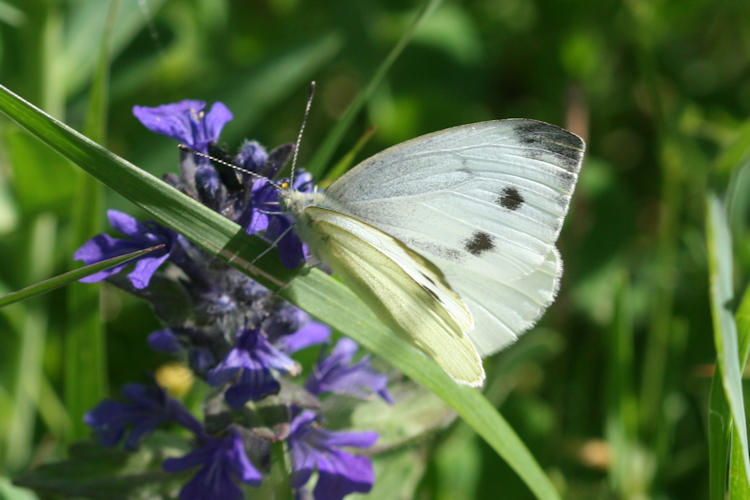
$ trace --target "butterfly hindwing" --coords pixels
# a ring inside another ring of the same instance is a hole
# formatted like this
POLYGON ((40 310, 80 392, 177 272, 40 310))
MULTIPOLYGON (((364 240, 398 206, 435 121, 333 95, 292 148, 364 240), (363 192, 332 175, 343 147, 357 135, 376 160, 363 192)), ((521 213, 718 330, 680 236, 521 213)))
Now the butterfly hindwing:
POLYGON ((472 313, 476 327, 468 333, 483 358, 515 341, 520 334, 533 326, 545 310, 554 301, 562 271, 562 264, 558 252, 555 248, 539 269, 515 281, 503 282, 485 274, 466 272, 452 276, 453 286, 464 290, 462 298, 472 313))
POLYGON ((392 237, 369 225, 336 211, 310 206, 298 218, 298 232, 320 258, 330 266, 335 273, 373 309, 380 318, 402 337, 435 359, 442 368, 455 379, 468 385, 480 386, 484 379, 484 372, 480 358, 467 333, 473 326, 473 319, 465 304, 447 284, 440 272, 430 263, 392 237))

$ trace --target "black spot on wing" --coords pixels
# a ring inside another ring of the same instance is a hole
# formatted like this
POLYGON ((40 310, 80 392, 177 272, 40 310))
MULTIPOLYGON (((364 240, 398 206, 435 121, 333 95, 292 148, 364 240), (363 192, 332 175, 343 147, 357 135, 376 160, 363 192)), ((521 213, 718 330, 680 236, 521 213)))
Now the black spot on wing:
POLYGON ((470 238, 465 241, 464 248, 473 255, 478 256, 485 252, 494 248, 495 246, 493 238, 490 234, 480 231, 475 231, 470 238))
POLYGON ((507 187, 503 189, 501 194, 497 196, 496 203, 502 207, 513 211, 517 210, 525 201, 517 189, 513 187, 507 187))
POLYGON ((538 148, 538 151, 527 151, 528 156, 535 159, 545 160, 545 154, 553 154, 558 160, 557 164, 569 172, 574 174, 578 172, 583 155, 585 146, 581 138, 559 127, 542 122, 531 120, 521 120, 514 127, 515 134, 519 142, 538 148))

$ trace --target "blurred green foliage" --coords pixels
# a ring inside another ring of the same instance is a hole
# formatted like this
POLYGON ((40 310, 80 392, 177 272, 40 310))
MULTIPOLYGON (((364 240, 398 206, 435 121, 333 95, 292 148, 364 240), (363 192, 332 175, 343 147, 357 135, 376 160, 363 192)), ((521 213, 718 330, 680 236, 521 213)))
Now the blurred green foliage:
MULTIPOLYGON (((750 185, 750 3, 740 0, 581 2, 566 0, 479 0, 445 3, 426 21, 355 121, 333 161, 340 159, 371 126, 376 131, 359 154, 360 159, 399 141, 448 126, 495 118, 526 117, 557 123, 585 137, 589 151, 559 245, 567 268, 559 296, 539 325, 514 346, 489 360, 487 393, 568 498, 706 498, 709 490, 708 401, 716 355, 712 331, 704 220, 706 189, 728 194, 728 216, 734 242, 734 279, 738 294, 745 289, 750 268, 748 217, 750 185)), ((176 169, 178 156, 172 141, 146 131, 130 114, 132 105, 154 105, 190 98, 226 102, 235 115, 222 137, 233 148, 246 136, 272 147, 295 139, 309 80, 318 80, 318 91, 299 160, 303 166, 412 20, 419 2, 333 0, 319 3, 298 1, 152 0, 123 2, 112 34, 107 147, 155 175, 176 169)), ((71 425, 63 394, 64 346, 70 312, 65 289, 0 310, 0 474, 12 475, 34 464, 63 456, 71 425)), ((82 130, 109 2, 98 0, 1 0, 0 5, 0 83, 82 130)), ((23 132, 3 120, 0 143, 0 294, 70 269, 75 233, 72 207, 81 172, 23 132)), ((417 460, 419 498, 527 498, 530 493, 509 468, 463 424, 457 423, 404 458, 406 463, 417 460)), ((113 392, 168 360, 148 350, 144 335, 159 326, 148 309, 134 299, 105 286, 100 300, 107 342, 107 373, 97 374, 113 392)), ((139 214, 119 196, 107 192, 106 206, 139 214)))

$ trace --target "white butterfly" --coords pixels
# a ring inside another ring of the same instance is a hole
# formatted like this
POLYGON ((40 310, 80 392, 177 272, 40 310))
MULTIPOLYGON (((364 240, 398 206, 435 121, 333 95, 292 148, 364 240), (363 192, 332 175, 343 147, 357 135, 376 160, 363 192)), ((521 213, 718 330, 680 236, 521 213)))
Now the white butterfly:
POLYGON ((558 127, 545 123, 522 118, 471 124, 443 130, 406 141, 365 160, 332 184, 326 192, 303 193, 287 189, 281 195, 282 207, 295 218, 297 232, 315 254, 350 286, 395 332, 432 357, 456 381, 473 386, 482 385, 485 375, 481 359, 503 348, 532 326, 554 299, 562 271, 561 259, 555 245, 575 186, 585 147, 581 138, 558 127))

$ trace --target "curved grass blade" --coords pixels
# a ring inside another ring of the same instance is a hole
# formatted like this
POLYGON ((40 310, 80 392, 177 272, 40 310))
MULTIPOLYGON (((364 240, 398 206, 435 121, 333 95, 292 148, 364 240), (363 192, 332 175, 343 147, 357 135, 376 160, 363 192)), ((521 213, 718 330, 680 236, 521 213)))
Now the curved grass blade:
POLYGON ((325 138, 307 165, 306 170, 312 173, 317 178, 321 178, 344 135, 348 130, 353 120, 364 105, 371 97, 385 76, 387 72, 410 41, 419 27, 443 1, 441 0, 429 0, 424 3, 411 26, 404 33, 397 43, 378 68, 367 86, 354 100, 340 119, 325 138))
MULTIPOLYGON (((747 473, 744 461, 743 450, 740 446, 732 446, 729 461, 729 490, 731 498, 750 498, 750 482, 746 481, 747 473)), ((743 373, 750 353, 750 285, 745 292, 740 306, 735 316, 737 326, 739 353, 740 372, 743 373)), ((739 443, 741 438, 737 426, 733 426, 732 431, 732 443, 739 443)))
POLYGON ((107 269, 136 258, 163 248, 163 243, 149 248, 136 251, 72 270, 54 277, 37 283, 0 297, 0 308, 13 303, 31 298, 51 291, 103 270, 107 269))
POLYGON ((732 246, 731 237, 723 203, 713 193, 707 196, 707 210, 706 227, 710 280, 710 293, 715 342, 717 353, 717 367, 724 391, 737 441, 731 447, 739 447, 745 471, 745 481, 750 484, 750 457, 748 453, 748 442, 741 374, 737 327, 732 311, 734 296, 732 273, 732 246))
MULTIPOLYGON (((159 222, 171 227, 205 250, 217 255, 266 286, 277 287, 293 278, 293 272, 285 270, 271 252, 259 260, 259 268, 248 264, 266 248, 260 239, 247 235, 237 224, 223 217, 95 143, 0 86, 0 110, 59 152, 146 211, 159 222)), ((556 500, 560 496, 541 468, 510 426, 480 392, 457 384, 432 361, 395 336, 377 319, 366 305, 341 283, 317 270, 310 270, 305 275, 296 276, 280 294, 322 321, 343 332, 446 401, 514 470, 537 497, 556 500)))

